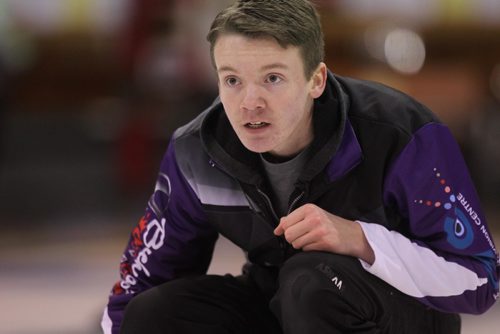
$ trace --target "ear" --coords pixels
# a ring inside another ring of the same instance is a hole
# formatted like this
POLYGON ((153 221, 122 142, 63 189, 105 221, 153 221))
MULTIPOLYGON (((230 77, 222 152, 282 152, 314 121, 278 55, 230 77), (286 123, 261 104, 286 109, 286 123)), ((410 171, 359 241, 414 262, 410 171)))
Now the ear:
POLYGON ((327 73, 327 68, 325 63, 321 62, 313 74, 310 80, 311 87, 310 92, 311 97, 314 99, 320 97, 323 93, 325 89, 326 85, 327 73))

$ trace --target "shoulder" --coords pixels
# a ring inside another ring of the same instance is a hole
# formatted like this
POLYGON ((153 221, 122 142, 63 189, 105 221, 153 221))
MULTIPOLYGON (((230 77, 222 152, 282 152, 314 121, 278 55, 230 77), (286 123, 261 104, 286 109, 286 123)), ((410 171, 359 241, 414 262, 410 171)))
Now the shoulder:
POLYGON ((203 123, 206 117, 210 110, 211 109, 207 109, 202 112, 196 117, 188 123, 176 129, 172 137, 172 141, 175 142, 181 141, 187 138, 194 136, 199 136, 200 131, 203 123))
POLYGON ((412 136, 411 135, 423 126, 429 123, 441 123, 436 115, 424 105, 412 97, 396 89, 377 82, 336 76, 344 91, 348 95, 350 106, 348 113, 348 117, 353 123, 362 126, 368 126, 372 128, 386 128, 412 136))
POLYGON ((219 112, 220 106, 220 99, 216 98, 212 104, 204 110, 196 117, 188 123, 176 129, 173 134, 171 140, 171 144, 174 148, 177 156, 192 156, 194 151, 198 152, 205 151, 202 136, 203 129, 211 126, 208 121, 210 118, 214 118, 213 115, 219 112))

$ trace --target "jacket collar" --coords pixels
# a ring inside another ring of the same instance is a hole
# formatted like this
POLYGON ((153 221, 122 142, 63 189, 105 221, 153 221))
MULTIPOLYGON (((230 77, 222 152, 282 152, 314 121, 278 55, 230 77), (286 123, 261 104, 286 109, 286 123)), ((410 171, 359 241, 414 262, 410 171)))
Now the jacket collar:
MULTIPOLYGON (((361 149, 347 116, 350 107, 349 98, 334 74, 328 71, 327 86, 322 96, 315 100, 314 109, 314 139, 311 145, 311 157, 304 168, 303 172, 299 178, 299 182, 308 183, 325 168, 330 181, 334 181, 344 175, 361 161, 361 149)), ((259 185, 264 182, 263 174, 260 166, 259 155, 248 150, 242 145, 227 118, 220 100, 217 99, 208 112, 202 123, 201 130, 201 138, 207 152, 216 165, 224 171, 245 183, 259 185)))

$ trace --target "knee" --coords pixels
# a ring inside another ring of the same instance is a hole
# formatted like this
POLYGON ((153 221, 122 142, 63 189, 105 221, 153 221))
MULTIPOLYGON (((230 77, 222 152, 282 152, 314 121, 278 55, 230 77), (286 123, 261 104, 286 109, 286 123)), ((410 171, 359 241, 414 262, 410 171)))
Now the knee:
POLYGON ((160 309, 158 305, 160 299, 157 292, 155 288, 151 289, 143 292, 135 296, 130 300, 125 309, 123 322, 121 326, 133 326, 135 327, 141 324, 150 323, 154 320, 156 312, 160 309))
POLYGON ((331 263, 336 263, 345 260, 340 256, 333 254, 328 254, 329 258, 328 263, 323 260, 325 254, 317 252, 304 252, 296 255, 291 258, 285 263, 280 272, 279 279, 279 288, 278 292, 280 303, 287 305, 287 308, 295 308, 301 312, 313 312, 317 313, 318 309, 323 307, 327 301, 330 305, 333 299, 342 299, 345 283, 343 266, 332 267, 331 263), (337 257, 339 257, 339 261, 335 261, 337 257))
POLYGON ((322 304, 321 300, 324 296, 321 291, 320 277, 318 277, 317 273, 310 269, 290 271, 290 275, 284 276, 281 277, 278 293, 275 299, 278 299, 281 309, 285 309, 289 312, 298 314, 315 313, 317 307, 318 307, 322 304))
POLYGON ((133 297, 127 305, 125 309, 124 315, 121 327, 121 333, 135 333, 148 332, 153 333, 161 323, 161 319, 171 316, 175 310, 175 294, 170 294, 168 285, 163 285, 161 290, 156 286, 133 297), (171 295, 172 298, 165 298, 165 292, 171 295))
POLYGON ((312 288, 325 288, 342 291, 343 290, 344 280, 352 269, 359 265, 356 259, 349 257, 330 253, 316 252, 304 252, 296 255, 287 260, 281 269, 279 277, 280 286, 300 286, 304 288, 305 281, 312 283, 312 288))

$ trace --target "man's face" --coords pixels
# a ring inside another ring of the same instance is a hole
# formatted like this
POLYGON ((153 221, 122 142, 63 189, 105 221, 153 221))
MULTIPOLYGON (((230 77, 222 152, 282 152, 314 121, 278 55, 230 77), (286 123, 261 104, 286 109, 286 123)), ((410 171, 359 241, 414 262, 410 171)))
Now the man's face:
POLYGON ((310 143, 313 137, 312 117, 313 99, 319 97, 324 89, 326 77, 326 66, 322 63, 309 81, 305 76, 303 61, 298 47, 290 46, 284 50, 274 39, 250 39, 237 34, 226 34, 219 37, 214 48, 214 58, 218 77, 220 98, 228 118, 238 137, 245 147, 251 151, 260 153, 267 152, 277 156, 286 157, 296 154, 310 143))

